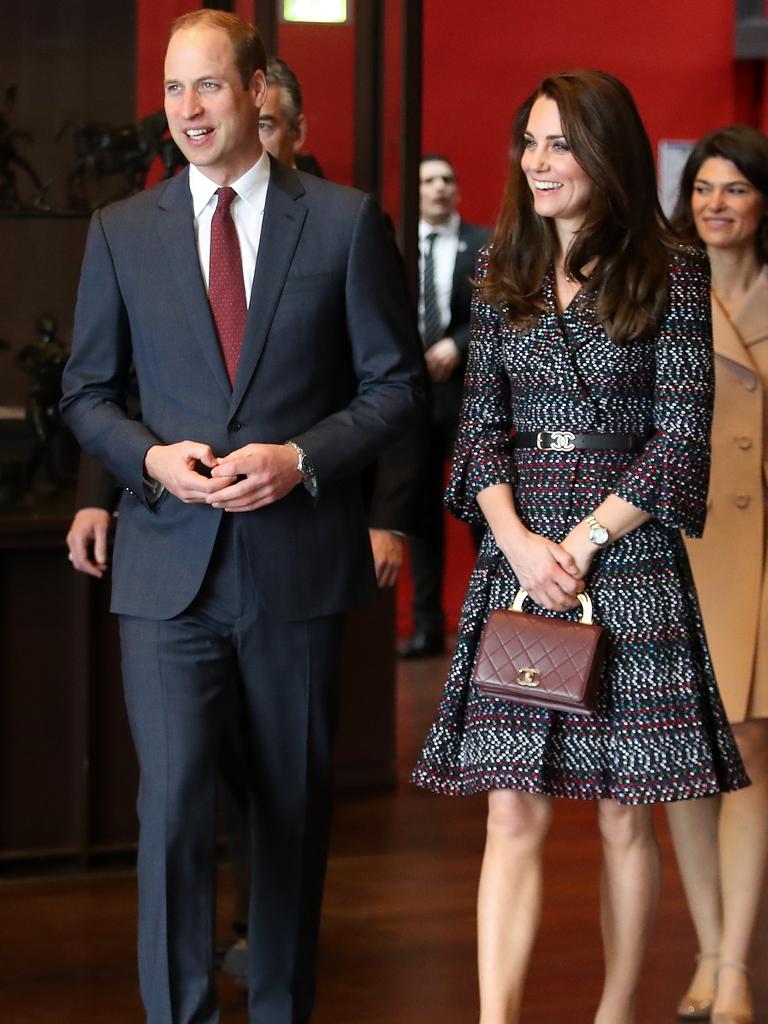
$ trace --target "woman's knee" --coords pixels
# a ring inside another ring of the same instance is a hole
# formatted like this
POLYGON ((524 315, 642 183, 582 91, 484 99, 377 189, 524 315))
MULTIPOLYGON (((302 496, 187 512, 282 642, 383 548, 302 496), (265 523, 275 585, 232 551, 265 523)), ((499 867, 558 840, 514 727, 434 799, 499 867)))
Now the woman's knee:
POLYGON ((752 779, 753 783, 762 780, 768 773, 768 719, 756 719, 749 721, 733 724, 732 729, 747 773, 752 779))
POLYGON ((498 790, 490 793, 488 803, 487 832, 490 837, 511 841, 528 840, 539 844, 547 834, 552 817, 552 802, 549 797, 512 790, 498 790))
POLYGON ((655 837, 651 808, 647 806, 626 806, 612 800, 599 800, 597 806, 598 824, 603 844, 619 847, 628 847, 639 841, 653 841, 655 837))

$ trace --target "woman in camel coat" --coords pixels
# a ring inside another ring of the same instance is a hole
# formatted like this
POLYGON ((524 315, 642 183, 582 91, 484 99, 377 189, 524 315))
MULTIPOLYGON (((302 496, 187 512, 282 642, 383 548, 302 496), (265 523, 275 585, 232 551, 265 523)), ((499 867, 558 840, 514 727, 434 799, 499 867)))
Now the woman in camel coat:
POLYGON ((699 944, 695 974, 678 1008, 679 1018, 725 1024, 752 1024, 754 1018, 748 961, 768 853, 768 332, 768 140, 755 129, 737 126, 708 135, 695 146, 684 169, 675 221, 683 236, 705 245, 712 265, 712 307, 716 378, 708 516, 703 539, 686 542, 718 684, 752 787, 717 798, 669 804, 669 822, 699 944))

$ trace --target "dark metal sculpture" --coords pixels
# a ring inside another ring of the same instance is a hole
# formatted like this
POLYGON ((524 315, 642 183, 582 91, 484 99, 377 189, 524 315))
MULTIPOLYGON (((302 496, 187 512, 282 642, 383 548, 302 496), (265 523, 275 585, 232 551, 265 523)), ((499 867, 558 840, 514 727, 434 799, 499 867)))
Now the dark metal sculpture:
MULTIPOLYGON (((169 134, 166 116, 162 110, 123 127, 93 122, 79 125, 74 129, 73 138, 77 162, 68 179, 68 202, 71 209, 83 212, 89 212, 117 199, 134 194, 145 187, 150 168, 156 159, 160 159, 164 178, 170 177, 186 164, 185 158, 169 134)), ((66 124, 59 137, 71 126, 66 124)))
POLYGON ((47 314, 39 317, 36 323, 37 336, 16 354, 15 362, 32 379, 27 401, 27 418, 34 435, 34 444, 26 465, 25 475, 27 488, 32 488, 41 468, 47 481, 56 488, 60 487, 69 476, 68 461, 66 450, 70 442, 59 413, 58 405, 62 392, 62 373, 69 354, 68 346, 56 336, 57 322, 53 316, 47 314))
POLYGON ((13 85, 5 90, 3 106, 0 110, 0 210, 13 211, 44 208, 44 198, 47 186, 43 183, 30 163, 19 151, 18 142, 33 142, 33 136, 26 132, 15 130, 11 127, 11 119, 17 95, 17 86, 13 85), (19 190, 17 180, 17 170, 23 171, 37 189, 30 202, 25 203, 19 190))

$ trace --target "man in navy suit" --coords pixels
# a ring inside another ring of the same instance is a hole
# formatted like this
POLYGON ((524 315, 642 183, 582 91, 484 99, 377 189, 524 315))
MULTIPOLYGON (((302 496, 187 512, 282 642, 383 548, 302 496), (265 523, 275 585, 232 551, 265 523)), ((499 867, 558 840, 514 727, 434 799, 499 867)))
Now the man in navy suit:
POLYGON ((126 701, 140 764, 139 968, 148 1024, 215 1024, 219 1019, 213 977, 216 765, 227 690, 235 686, 244 702, 253 808, 255 849, 249 934, 249 1005, 252 1024, 295 1024, 309 1020, 314 992, 314 960, 330 820, 330 763, 337 657, 343 612, 376 592, 359 472, 419 418, 422 390, 420 363, 394 247, 371 197, 287 169, 263 153, 258 132, 259 109, 266 95, 264 51, 256 31, 232 15, 202 9, 175 22, 165 61, 165 105, 172 134, 193 166, 175 179, 94 215, 83 266, 62 411, 85 450, 98 457, 123 488, 113 560, 112 608, 120 617, 126 701), (141 421, 125 412, 130 364, 137 376, 141 421))
MULTIPOLYGON (((463 221, 457 211, 460 196, 456 172, 449 159, 439 154, 425 154, 420 162, 420 220, 419 227, 420 263, 419 321, 431 386, 432 412, 421 492, 422 497, 421 530, 410 542, 411 570, 413 582, 413 635, 398 649, 402 658, 419 658, 441 654, 444 649, 444 615, 442 605, 444 566, 444 514, 442 500, 445 461, 452 456, 460 410, 469 337, 472 278, 479 248, 489 240, 489 229, 463 221)), ((479 544, 480 532, 474 529, 475 544, 479 544)))

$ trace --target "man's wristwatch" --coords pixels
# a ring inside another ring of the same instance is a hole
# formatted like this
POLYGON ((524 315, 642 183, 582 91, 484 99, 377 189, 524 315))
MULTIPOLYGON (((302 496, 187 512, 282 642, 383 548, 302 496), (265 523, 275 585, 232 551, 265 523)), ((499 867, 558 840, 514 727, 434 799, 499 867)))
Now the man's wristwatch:
POLYGON ((297 470, 301 474, 304 485, 313 497, 317 494, 317 490, 316 471, 313 463, 307 454, 299 445, 292 441, 289 441, 284 444, 293 448, 296 452, 298 457, 297 466, 297 470))
POLYGON ((596 519, 594 515, 590 515, 586 517, 585 521, 589 528, 589 540, 598 547, 603 547, 610 541, 610 535, 607 529, 596 519))

